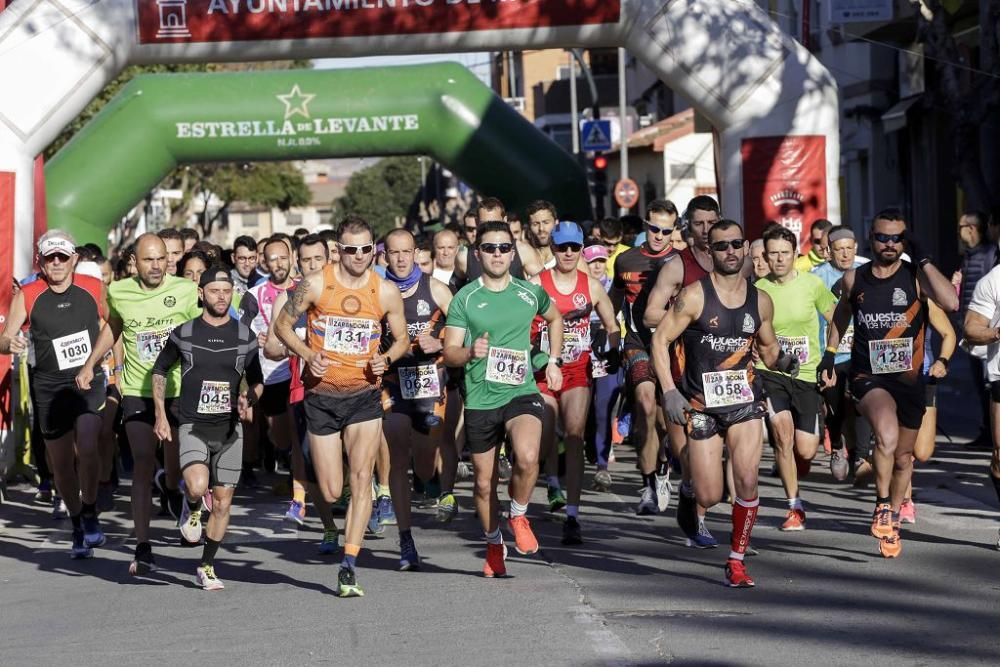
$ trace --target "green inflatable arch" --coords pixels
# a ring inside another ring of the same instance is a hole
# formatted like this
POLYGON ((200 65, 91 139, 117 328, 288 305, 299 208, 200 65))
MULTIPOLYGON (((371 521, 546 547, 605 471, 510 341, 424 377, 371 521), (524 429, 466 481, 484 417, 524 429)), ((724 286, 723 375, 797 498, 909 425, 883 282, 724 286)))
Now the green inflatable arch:
POLYGON ((337 157, 412 154, 429 155, 480 192, 500 197, 511 210, 520 210, 535 198, 552 200, 565 219, 583 219, 591 217, 586 175, 575 159, 502 101, 476 77, 456 63, 326 71, 308 70, 141 76, 133 80, 45 166, 49 227, 70 231, 79 243, 92 242, 105 246, 107 231, 178 164, 223 161, 295 160, 337 157))

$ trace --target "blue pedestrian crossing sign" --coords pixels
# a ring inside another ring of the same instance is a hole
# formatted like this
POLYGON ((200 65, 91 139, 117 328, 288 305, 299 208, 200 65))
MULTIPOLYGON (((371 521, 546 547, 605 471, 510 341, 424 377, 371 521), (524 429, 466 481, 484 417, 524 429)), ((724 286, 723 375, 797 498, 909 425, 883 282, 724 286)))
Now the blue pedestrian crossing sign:
POLYGON ((597 120, 593 121, 585 121, 582 126, 581 133, 581 149, 586 152, 599 151, 606 151, 612 149, 611 132, 611 125, 610 120, 597 120))

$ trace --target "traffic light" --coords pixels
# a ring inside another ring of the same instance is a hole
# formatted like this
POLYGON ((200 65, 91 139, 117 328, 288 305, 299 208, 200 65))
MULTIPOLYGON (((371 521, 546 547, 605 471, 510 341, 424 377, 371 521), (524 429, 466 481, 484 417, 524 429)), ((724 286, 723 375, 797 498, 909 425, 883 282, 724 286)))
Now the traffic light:
POLYGON ((607 192, 607 171, 608 161, 606 157, 602 155, 598 155, 593 158, 591 162, 590 177, 591 190, 595 201, 595 219, 600 220, 605 216, 605 207, 607 192))

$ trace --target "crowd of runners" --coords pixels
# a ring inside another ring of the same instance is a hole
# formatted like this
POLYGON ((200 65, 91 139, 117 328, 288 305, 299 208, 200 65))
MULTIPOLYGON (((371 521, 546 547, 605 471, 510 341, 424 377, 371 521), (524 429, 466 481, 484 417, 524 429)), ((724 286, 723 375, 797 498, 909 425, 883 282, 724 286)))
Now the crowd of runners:
MULTIPOLYGON (((238 239, 225 250, 184 229, 142 235, 113 262, 55 229, 38 241, 38 273, 20 283, 0 341, 0 353, 28 355, 35 464, 41 481, 35 498, 72 523, 72 558, 90 558, 106 541, 99 514, 114 507, 119 475, 128 476, 135 542, 130 572, 140 576, 156 568, 151 531, 156 501, 186 544, 202 544, 196 579, 205 590, 224 588, 215 568, 237 487, 279 463, 291 479, 280 514, 301 525, 312 511, 324 525, 319 552, 342 557, 336 588, 340 596, 362 596, 357 567, 365 535, 398 526, 400 571, 421 568, 412 532, 411 505, 431 508, 444 524, 460 511, 455 482, 471 477, 473 505, 485 539, 484 577, 506 575, 507 538, 520 555, 540 549, 529 517, 543 511, 564 513, 562 544, 581 545, 588 539, 582 489, 611 490, 615 447, 634 446, 642 484, 634 511, 643 516, 673 511, 690 548, 718 547, 704 517, 719 502, 731 505, 732 531, 723 573, 729 587, 754 586, 744 563, 761 503, 757 483, 765 441, 771 447, 787 505, 781 531, 805 531, 809 507, 801 483, 818 451, 827 448, 832 477, 874 487, 870 534, 886 559, 902 554, 901 524, 916 522, 911 483, 914 461, 927 461, 934 448, 934 390, 957 346, 949 315, 960 306, 955 287, 909 233, 902 212, 888 208, 875 217, 867 240, 871 259, 858 256, 859 242, 851 228, 816 220, 804 255, 795 234, 775 223, 750 240, 739 222, 724 218, 714 198, 697 195, 682 212, 668 200, 651 201, 644 217, 607 218, 591 225, 560 220, 554 205, 538 200, 517 217, 495 198, 483 197, 461 222, 423 238, 398 228, 379 239, 365 220, 349 215, 334 230, 238 239), (547 507, 528 507, 539 482, 547 487, 547 507), (938 333, 932 353, 928 326, 938 333)), ((993 406, 1000 410, 1000 276, 995 268, 978 282, 965 324, 967 342, 987 346, 993 406)), ((1000 497, 1000 458, 995 452, 991 473, 1000 497)))

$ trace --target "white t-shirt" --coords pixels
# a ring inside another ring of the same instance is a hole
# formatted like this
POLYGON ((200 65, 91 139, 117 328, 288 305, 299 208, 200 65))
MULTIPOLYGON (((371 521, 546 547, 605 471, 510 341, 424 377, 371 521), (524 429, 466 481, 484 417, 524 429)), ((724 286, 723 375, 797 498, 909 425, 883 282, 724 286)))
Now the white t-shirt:
MULTIPOLYGON (((986 318, 992 327, 1000 326, 1000 266, 994 268, 977 283, 971 300, 968 309, 986 318)), ((1000 381, 1000 342, 995 342, 985 346, 974 346, 969 352, 975 356, 986 359, 986 369, 989 382, 1000 381)))

